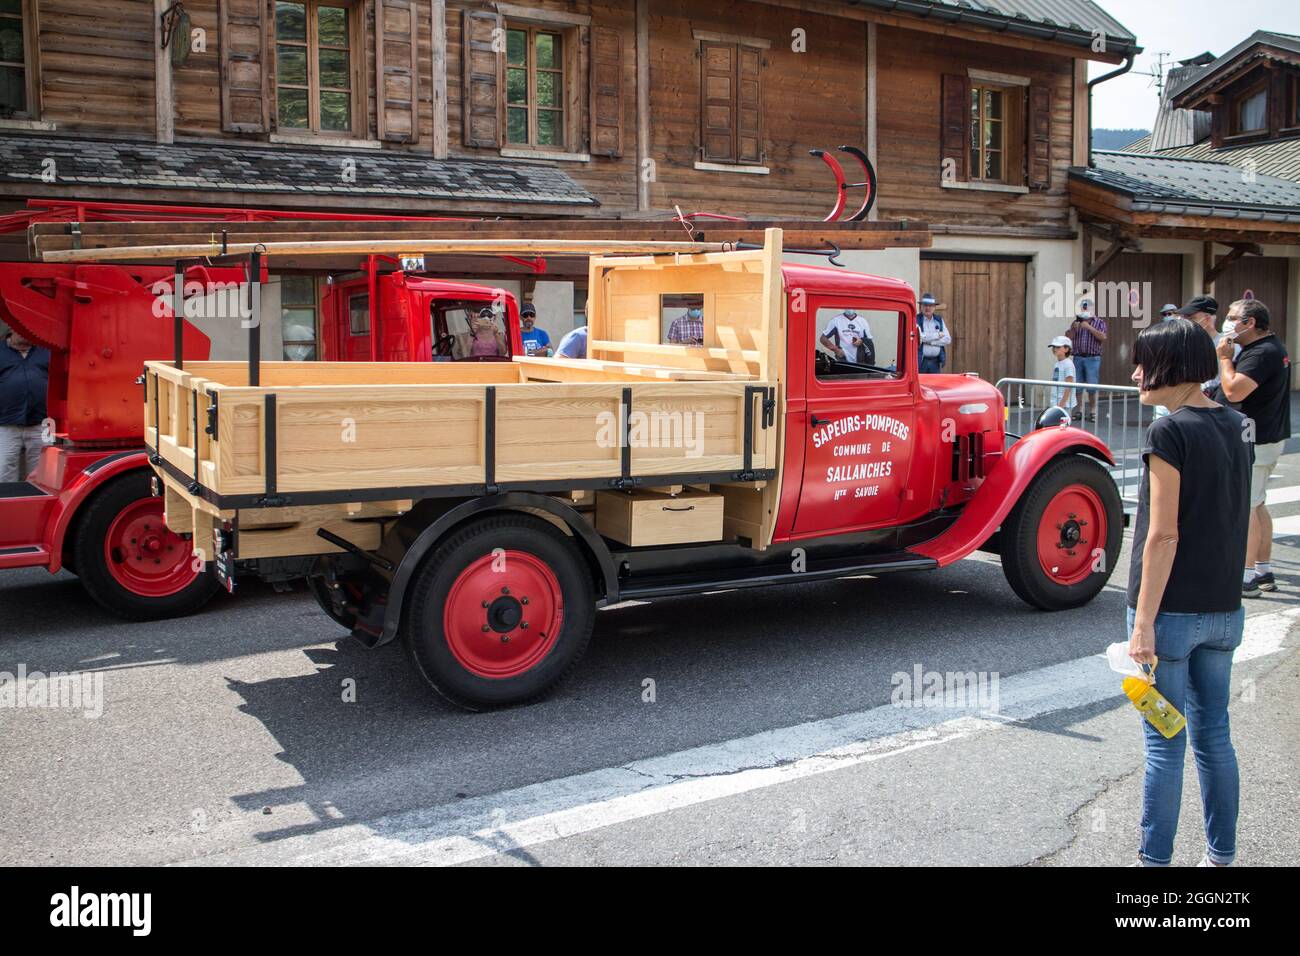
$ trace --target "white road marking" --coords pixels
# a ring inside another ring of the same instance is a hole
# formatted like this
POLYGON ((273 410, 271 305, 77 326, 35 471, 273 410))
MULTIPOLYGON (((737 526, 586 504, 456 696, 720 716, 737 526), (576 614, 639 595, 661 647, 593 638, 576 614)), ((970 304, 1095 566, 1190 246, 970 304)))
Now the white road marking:
MULTIPOLYGON (((1281 488, 1272 488, 1267 491, 1267 505, 1277 505, 1297 502, 1300 501, 1300 486, 1289 486, 1281 488)), ((1272 478, 1278 478, 1275 474, 1272 478)))
POLYGON ((1277 518, 1273 518, 1273 538, 1279 538, 1300 535, 1300 515, 1295 515, 1277 518))
MULTIPOLYGON (((1093 655, 1000 679, 996 714, 973 708, 901 708, 888 705, 571 776, 451 804, 409 811, 316 834, 292 837, 248 851, 233 851, 227 858, 236 864, 249 854, 266 853, 273 862, 293 864, 456 864, 541 844, 677 809, 752 791, 1012 726, 1018 722, 1119 696, 1119 677, 1107 668, 1104 655, 1093 655)), ((1300 607, 1248 617, 1243 642, 1233 658, 1239 663, 1281 651, 1300 607)), ((1124 639, 1123 628, 1116 621, 1115 640, 1124 639)))

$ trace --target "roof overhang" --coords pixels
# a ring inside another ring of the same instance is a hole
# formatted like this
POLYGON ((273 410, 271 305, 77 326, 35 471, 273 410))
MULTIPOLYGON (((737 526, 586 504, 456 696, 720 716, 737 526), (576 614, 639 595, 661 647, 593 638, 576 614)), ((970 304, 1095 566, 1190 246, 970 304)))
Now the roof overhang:
POLYGON ((1083 170, 1071 169, 1068 192, 1082 222, 1117 227, 1119 232, 1133 237, 1184 239, 1232 244, 1246 242, 1280 244, 1300 244, 1300 212, 1285 208, 1145 196, 1088 180, 1083 170))
POLYGON ((1170 102, 1173 107, 1179 109, 1205 109, 1213 104, 1206 101, 1240 79, 1258 66, 1275 63, 1300 66, 1300 52, 1279 47, 1264 41, 1257 41, 1230 55, 1222 62, 1202 72, 1181 87, 1171 93, 1170 102))

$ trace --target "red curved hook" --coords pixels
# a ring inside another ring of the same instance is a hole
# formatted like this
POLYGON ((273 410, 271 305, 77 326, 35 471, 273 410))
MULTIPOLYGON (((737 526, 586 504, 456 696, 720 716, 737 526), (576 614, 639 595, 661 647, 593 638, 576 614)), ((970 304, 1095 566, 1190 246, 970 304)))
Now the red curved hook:
POLYGON ((847 189, 843 169, 837 159, 821 149, 809 149, 810 154, 823 160, 830 169, 835 177, 837 190, 836 202, 831 213, 824 218, 823 222, 832 222, 838 220, 844 209, 846 201, 847 189))

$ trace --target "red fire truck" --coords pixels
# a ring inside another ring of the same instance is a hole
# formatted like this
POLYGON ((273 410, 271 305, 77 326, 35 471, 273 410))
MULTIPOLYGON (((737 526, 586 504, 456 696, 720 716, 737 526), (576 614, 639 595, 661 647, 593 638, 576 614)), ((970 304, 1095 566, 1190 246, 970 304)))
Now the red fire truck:
MULTIPOLYGON (((138 379, 144 361, 172 355, 174 269, 160 266, 0 263, 0 321, 52 352, 47 408, 56 436, 27 480, 0 485, 0 569, 26 567, 73 571, 96 602, 126 619, 160 619, 194 612, 216 592, 216 584, 194 558, 191 537, 165 528, 162 501, 151 494, 149 463, 144 449, 138 379)), ((372 255, 364 272, 329 284, 321 302, 322 357, 334 360, 425 361, 509 361, 511 356, 468 358, 468 318, 487 305, 505 309, 508 353, 522 352, 515 297, 483 286, 442 281, 398 271, 380 272, 397 261, 372 255), (358 300, 364 300, 365 326, 356 325, 358 300)), ((33 221, 154 220, 273 221, 307 216, 251 210, 36 203, 25 213, 0 220, 0 231, 15 231, 33 221)), ((196 264, 187 268, 185 282, 207 288, 232 286, 244 280, 244 269, 196 264)), ((183 360, 200 361, 211 357, 211 341, 198 327, 185 322, 183 360)), ((350 218, 312 214, 311 219, 350 218)))

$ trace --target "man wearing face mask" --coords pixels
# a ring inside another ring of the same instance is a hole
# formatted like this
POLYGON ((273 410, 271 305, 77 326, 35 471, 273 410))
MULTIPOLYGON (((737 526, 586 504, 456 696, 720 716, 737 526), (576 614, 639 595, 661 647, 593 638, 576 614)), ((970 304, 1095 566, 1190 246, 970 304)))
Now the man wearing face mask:
POLYGON ((1243 596, 1255 597, 1263 590, 1276 590, 1270 563, 1273 526, 1266 504, 1267 484, 1291 432, 1290 407, 1290 362, 1286 347, 1272 330, 1269 311, 1262 301, 1249 299, 1233 302, 1228 317, 1233 324, 1232 334, 1223 336, 1216 347, 1220 374, 1220 391, 1226 402, 1239 403, 1239 410, 1253 426, 1254 462, 1251 478, 1249 533, 1243 581, 1243 596), (1235 346, 1241 350, 1234 356, 1235 346))
POLYGON ((703 313, 700 307, 691 307, 686 312, 671 323, 668 334, 668 343, 702 347, 704 338, 703 313))
POLYGON ((874 365, 875 359, 874 344, 868 323, 858 315, 854 308, 848 306, 843 312, 831 319, 820 336, 820 344, 840 360, 866 365, 874 365))
POLYGON ((35 345, 15 332, 7 332, 0 340, 0 482, 19 482, 36 468, 45 440, 42 422, 46 419, 46 399, 50 354, 46 349, 35 345))

